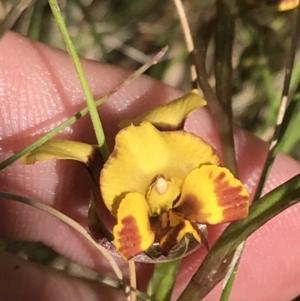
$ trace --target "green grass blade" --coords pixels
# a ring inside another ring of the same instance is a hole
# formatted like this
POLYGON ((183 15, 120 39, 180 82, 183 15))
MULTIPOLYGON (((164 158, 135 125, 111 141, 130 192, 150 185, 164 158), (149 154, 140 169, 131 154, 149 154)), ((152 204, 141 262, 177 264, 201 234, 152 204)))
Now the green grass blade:
POLYGON ((225 286, 222 291, 222 295, 221 296, 220 301, 225 301, 229 300, 230 295, 237 271, 238 267, 238 265, 235 265, 233 269, 225 286))
POLYGON ((281 212, 299 201, 300 193, 300 175, 297 175, 285 183, 279 186, 251 205, 248 217, 245 219, 231 223, 217 240, 210 250, 206 257, 188 285, 180 297, 178 301, 198 301, 205 297, 215 286, 219 282, 223 279, 227 272, 228 267, 237 247, 254 232, 268 221, 281 212))
POLYGON ((281 133, 282 139, 279 144, 278 147, 280 150, 289 154, 293 151, 295 147, 299 140, 299 135, 300 113, 300 109, 299 111, 300 103, 300 81, 299 83, 296 92, 293 97, 287 109, 285 116, 284 115, 283 126, 284 128, 281 133))
MULTIPOLYGON (((237 8, 236 10, 235 0, 228 1, 220 0, 216 0, 216 21, 215 38, 214 61, 214 65, 216 85, 216 95, 218 100, 223 106, 229 120, 226 130, 226 135, 222 143, 222 149, 224 149, 226 144, 227 151, 223 153, 224 165, 229 168, 234 175, 237 176, 237 169, 235 152, 233 135, 232 112, 232 53, 234 38, 236 15, 237 8)), ((221 131, 219 131, 219 135, 221 135, 221 131)))
POLYGON ((1 11, 0 16, 1 14, 0 29, 0 38, 10 29, 12 28, 16 21, 28 6, 31 4, 32 0, 20 0, 16 2, 15 1, 13 6, 10 10, 6 15, 3 15, 3 11, 6 3, 4 2, 10 2, 8 1, 1 1, 0 3, 1 7, 1 11))
POLYGON ((56 0, 49 0, 50 6, 55 19, 62 35, 68 51, 71 58, 73 62, 81 83, 82 87, 90 113, 91 118, 93 125, 96 137, 99 145, 102 156, 104 161, 108 158, 109 154, 108 146, 107 145, 103 128, 94 100, 91 89, 83 69, 76 51, 74 46, 69 35, 64 21, 59 8, 58 4, 56 0))
POLYGON ((34 7, 31 18, 29 24, 28 30, 27 32, 27 36, 35 40, 39 40, 41 36, 42 30, 42 24, 44 16, 44 11, 47 4, 47 2, 43 1, 36 1, 34 5, 34 7))
POLYGON ((181 260, 182 259, 178 259, 173 261, 160 263, 156 263, 155 266, 154 272, 148 286, 147 294, 148 292, 148 297, 147 301, 169 301, 171 297, 174 286, 181 260))

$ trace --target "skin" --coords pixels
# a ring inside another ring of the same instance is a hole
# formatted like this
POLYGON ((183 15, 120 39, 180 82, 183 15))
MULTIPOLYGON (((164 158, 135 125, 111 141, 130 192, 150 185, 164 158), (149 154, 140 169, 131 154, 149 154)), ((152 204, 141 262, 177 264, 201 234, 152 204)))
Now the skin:
MULTIPOLYGON (((13 33, 8 33, 0 42, 0 94, 1 108, 0 113, 1 161, 10 156, 13 152, 27 145, 84 106, 84 100, 78 79, 70 60, 64 52, 53 49, 13 33)), ((300 230, 299 205, 294 205, 269 222, 249 238, 240 265, 230 300, 281 300, 289 300, 300 294, 300 230)), ((26 166, 18 162, 0 172, 0 189, 29 197, 54 207, 86 226, 87 204, 89 193, 89 179, 82 166, 74 162, 58 162, 54 160, 26 166)), ((30 263, 2 251, 0 258, 0 294, 1 300, 69 300, 125 300, 122 294, 91 282, 78 279, 49 268, 30 263)), ((70 258, 103 274, 113 275, 112 270, 100 254, 73 230, 54 218, 33 208, 6 200, 0 200, 0 237, 33 241, 41 241, 70 258)), ((144 76, 120 91, 101 106, 100 112, 110 148, 117 130, 117 123, 124 118, 133 117, 159 103, 166 102, 178 97, 181 93, 161 83, 144 76)), ((235 136, 239 173, 248 190, 252 193, 258 180, 266 153, 268 148, 266 144, 243 130, 235 128, 235 136)), ((90 61, 83 61, 83 65, 94 94, 96 98, 107 92, 121 82, 130 73, 115 66, 105 65, 90 61)), ((186 129, 201 136, 219 150, 219 146, 214 124, 207 109, 201 109, 188 118, 186 129)), ((296 161, 284 155, 279 155, 276 161, 264 192, 267 192, 300 172, 300 166, 296 161)), ((174 300, 184 288, 205 255, 205 251, 201 249, 184 259, 173 296, 174 300)), ((60 137, 88 142, 95 142, 90 121, 88 117, 82 119, 59 135, 60 137)), ((138 264, 138 280, 140 288, 145 289, 152 267, 148 264, 138 264)), ((209 243, 213 243, 222 230, 223 226, 209 227, 209 243)), ((222 285, 218 285, 204 300, 218 300, 222 285)), ((127 262, 117 259, 126 276, 127 262)))

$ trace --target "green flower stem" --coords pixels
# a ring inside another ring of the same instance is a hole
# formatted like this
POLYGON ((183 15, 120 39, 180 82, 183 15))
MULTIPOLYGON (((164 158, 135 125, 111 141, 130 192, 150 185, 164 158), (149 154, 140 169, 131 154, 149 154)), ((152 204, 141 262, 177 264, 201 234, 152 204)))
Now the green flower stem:
POLYGON ((103 128, 94 100, 91 89, 81 64, 77 53, 68 33, 67 29, 61 14, 58 4, 56 0, 48 0, 53 14, 62 35, 68 51, 79 77, 86 100, 87 104, 89 108, 90 114, 94 129, 98 144, 104 161, 108 158, 109 154, 108 146, 107 145, 103 128))
MULTIPOLYGON (((216 95, 218 100, 224 107, 227 121, 226 134, 222 143, 224 159, 224 163, 231 171, 237 177, 237 169, 233 135, 232 112, 232 52, 234 37, 236 13, 237 9, 235 4, 236 0, 216 0, 216 7, 217 21, 215 33, 215 51, 214 61, 216 85, 216 95)), ((219 123, 220 134, 224 126, 219 123)), ((217 116, 216 120, 218 120, 217 116)))
POLYGON ((177 259, 169 262, 156 263, 153 274, 148 286, 147 293, 148 297, 147 301, 170 301, 172 293, 175 283, 177 276, 178 270, 181 263, 181 259, 177 259))

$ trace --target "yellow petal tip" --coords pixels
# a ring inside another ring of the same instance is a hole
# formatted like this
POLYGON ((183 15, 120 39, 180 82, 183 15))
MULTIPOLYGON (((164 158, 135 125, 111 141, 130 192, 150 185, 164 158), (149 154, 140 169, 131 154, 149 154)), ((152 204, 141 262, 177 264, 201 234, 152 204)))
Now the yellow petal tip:
POLYGON ((144 121, 150 122, 152 124, 157 128, 161 130, 171 131, 176 130, 183 128, 184 123, 187 117, 193 112, 197 109, 204 106, 208 103, 199 95, 198 90, 194 89, 181 97, 174 100, 166 104, 161 105, 157 106, 145 113, 141 115, 136 118, 123 121, 119 125, 120 128, 123 128, 131 124, 136 125, 140 125, 144 121))
POLYGON ((35 162, 48 160, 53 159, 67 159, 79 161, 88 164, 90 159, 94 156, 96 149, 98 149, 96 146, 76 141, 66 140, 55 140, 50 140, 46 142, 42 145, 31 151, 27 153, 19 159, 25 164, 34 164, 35 162))

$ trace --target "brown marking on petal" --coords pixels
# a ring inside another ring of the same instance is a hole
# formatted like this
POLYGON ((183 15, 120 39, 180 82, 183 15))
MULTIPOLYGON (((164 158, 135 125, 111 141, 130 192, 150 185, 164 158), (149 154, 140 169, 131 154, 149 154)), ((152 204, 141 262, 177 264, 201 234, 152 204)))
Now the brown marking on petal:
POLYGON ((174 207, 175 204, 179 201, 181 197, 181 193, 179 193, 179 195, 177 197, 173 202, 172 208, 173 207, 174 207))
POLYGON ((140 246, 141 244, 142 239, 135 218, 132 216, 128 216, 123 219, 122 220, 123 228, 119 233, 120 238, 119 236, 118 242, 119 242, 121 246, 119 250, 122 255, 128 259, 129 259, 143 251, 140 246))
POLYGON ((184 222, 182 222, 175 227, 169 232, 167 237, 165 241, 161 246, 162 255, 167 256, 172 248, 177 244, 178 244, 177 238, 178 234, 184 227, 184 222))
MULTIPOLYGON (((225 172, 221 172, 217 177, 216 179, 215 177, 215 181, 218 182, 222 182, 226 176, 225 172)), ((212 179, 212 175, 213 175, 211 171, 210 175, 210 179, 212 179)))
POLYGON ((167 232, 171 230, 168 214, 168 212, 164 212, 163 215, 152 217, 150 217, 150 223, 151 231, 155 233, 155 241, 157 242, 161 240, 167 233, 167 232), (164 218, 164 222, 163 220, 164 218))
POLYGON ((183 197, 182 201, 181 199, 181 204, 177 207, 173 209, 173 210, 182 214, 185 216, 189 216, 195 211, 199 211, 199 203, 197 202, 197 198, 195 195, 191 194, 185 194, 183 197))
MULTIPOLYGON (((185 194, 179 206, 175 208, 173 208, 174 211, 179 213, 186 217, 191 221, 195 221, 196 223, 199 212, 201 212, 200 203, 198 200, 197 196, 192 194, 185 194)), ((211 215, 209 214, 204 214, 204 213, 200 215, 204 217, 203 218, 209 217, 211 215)))
POLYGON ((115 158, 117 158, 119 152, 115 147, 110 155, 110 157, 115 158))
POLYGON ((119 195, 115 197, 113 202, 112 205, 111 212, 114 217, 118 216, 117 215, 118 210, 121 202, 124 198, 129 192, 130 191, 125 191, 127 192, 123 192, 119 195))
POLYGON ((248 208, 249 206, 248 201, 249 199, 247 195, 241 195, 243 188, 242 186, 232 187, 229 181, 224 180, 225 173, 221 173, 214 181, 214 191, 218 199, 218 204, 223 207, 225 207, 223 211, 223 217, 227 222, 239 219, 245 218, 248 214, 248 208))
POLYGON ((242 192, 243 188, 242 186, 234 187, 230 185, 229 181, 224 181, 225 175, 225 173, 221 173, 214 181, 214 191, 216 195, 218 198, 218 205, 227 207, 226 206, 234 204, 238 204, 242 203, 247 202, 248 198, 248 196, 244 196, 240 194, 242 192))
MULTIPOLYGON (((223 210, 223 219, 227 221, 227 222, 234 221, 240 219, 246 218, 248 214, 248 210, 249 206, 247 201, 243 202, 239 205, 234 207, 228 208, 223 210), (243 216, 242 214, 243 212, 243 216)), ((246 200, 248 200, 247 197, 246 200)))

